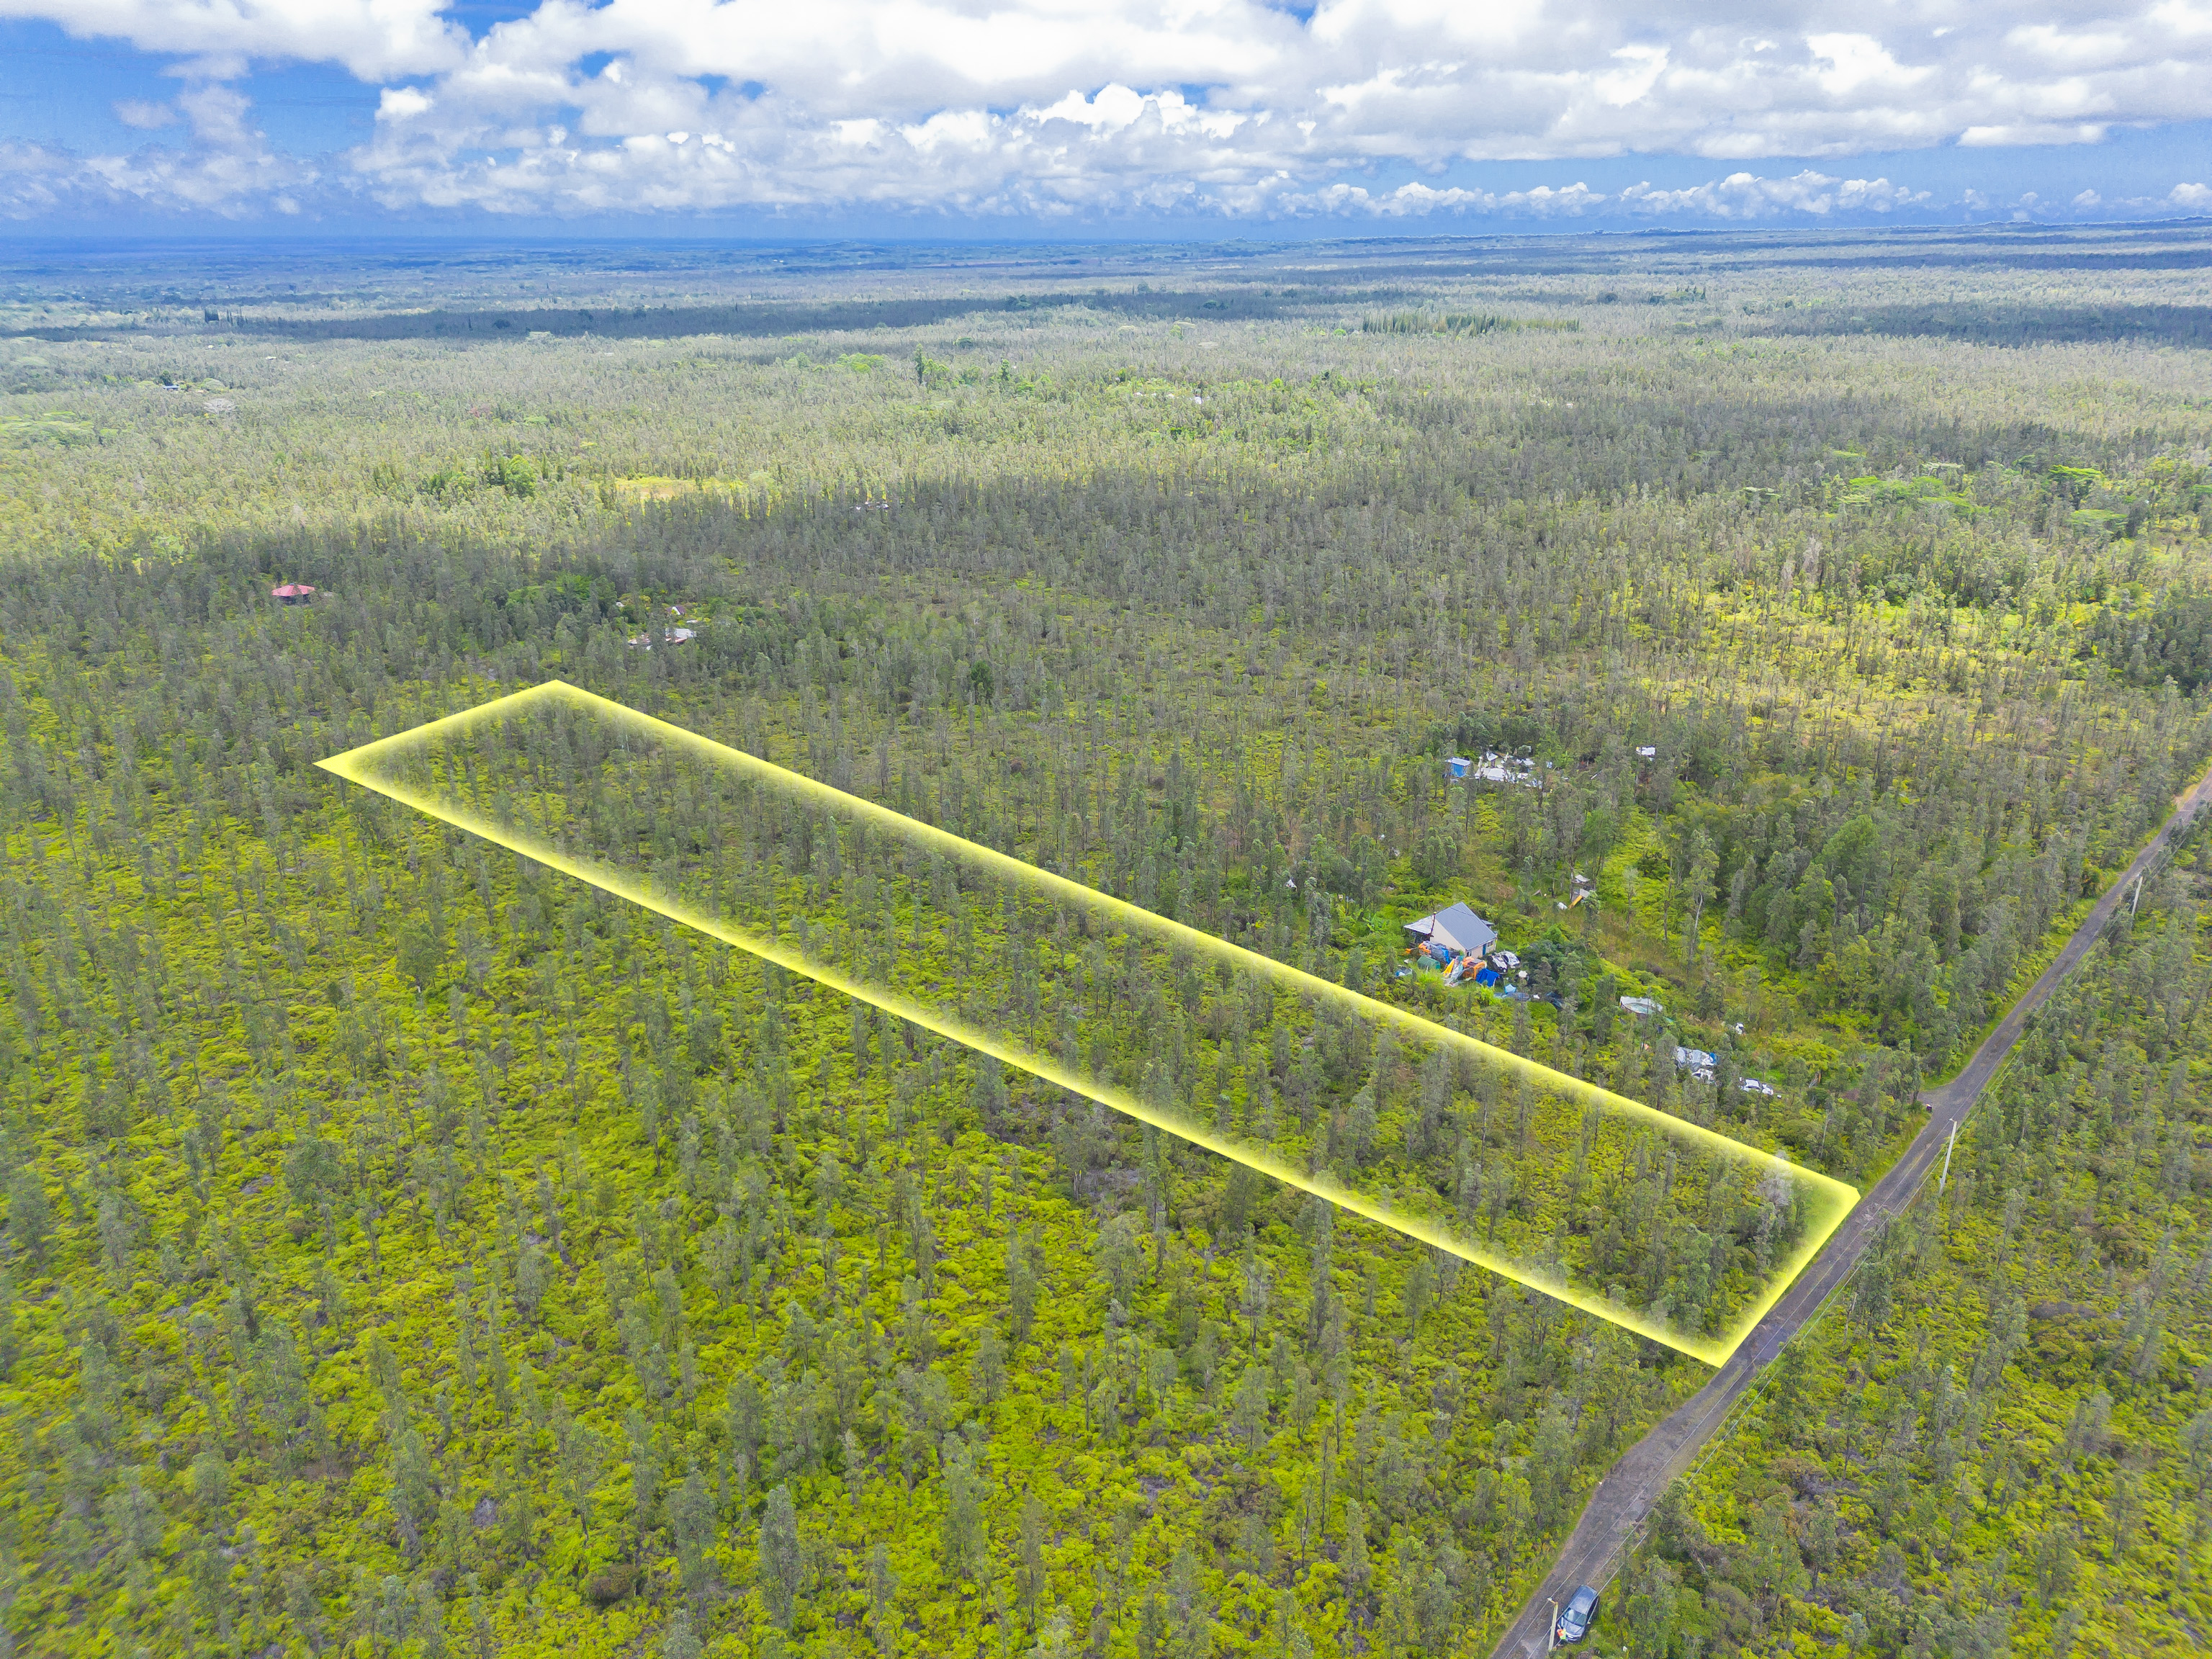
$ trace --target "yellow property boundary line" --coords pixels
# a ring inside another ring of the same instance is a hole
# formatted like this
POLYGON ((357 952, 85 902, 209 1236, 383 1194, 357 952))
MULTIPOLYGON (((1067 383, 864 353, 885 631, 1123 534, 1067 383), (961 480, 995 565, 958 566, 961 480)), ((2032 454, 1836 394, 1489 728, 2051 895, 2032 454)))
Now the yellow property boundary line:
POLYGON ((322 769, 570 877, 850 996, 1479 1267, 1717 1367, 1726 1361, 1858 1202, 1860 1193, 1848 1184, 1419 1017, 713 740, 556 679, 317 762, 322 769), (1800 1245, 1731 1328, 1718 1338, 1700 1338, 1667 1328, 1640 1311, 1569 1285, 1561 1276, 1514 1261, 1265 1152, 1156 1110, 1133 1093, 1076 1072, 887 988, 860 980, 674 898, 623 872, 574 860, 544 839, 378 775, 376 763, 438 735, 453 735, 536 703, 560 704, 644 735, 841 815, 857 818, 1168 941, 1180 944, 1361 1018, 1389 1024, 1425 1042, 1455 1048, 1545 1089, 1595 1105, 1739 1163, 1777 1164, 1821 1197, 1800 1245))

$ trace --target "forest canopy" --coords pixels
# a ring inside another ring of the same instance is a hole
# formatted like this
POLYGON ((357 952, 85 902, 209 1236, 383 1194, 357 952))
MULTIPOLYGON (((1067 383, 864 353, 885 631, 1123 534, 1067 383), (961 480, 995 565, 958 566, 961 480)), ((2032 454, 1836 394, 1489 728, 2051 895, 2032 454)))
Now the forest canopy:
MULTIPOLYGON (((2203 398, 2201 226, 2023 250, 1994 231, 1054 252, 981 279, 957 263, 636 247, 416 260, 329 250, 9 267, 0 295, 0 1626, 20 1653, 1170 1656, 1486 1653, 1541 1579, 1599 1474, 1711 1373, 1687 1358, 332 776, 319 760, 556 678, 1805 1169, 1866 1188, 1925 1121, 1920 1091, 1958 1066, 2212 760, 2212 411, 2203 398), (1462 904, 1498 936, 1483 966, 1415 952, 1407 927, 1462 904)), ((2133 1651, 2204 1628, 2207 1127, 2197 1059, 2207 970, 2195 846, 2121 914, 1970 1124, 1942 1197, 1903 1216, 1639 1545, 1599 1632, 1646 1653, 2133 1651)), ((1621 1301, 1716 1328, 1802 1224, 1785 1192, 1730 1181, 1504 1077, 1497 1086, 1168 950, 1146 952, 796 817, 718 841, 696 794, 597 793, 570 735, 456 778, 615 837, 643 865, 823 937, 830 957, 989 1008, 1092 1074, 1297 1151, 1482 1240, 1538 1245, 1621 1301)))

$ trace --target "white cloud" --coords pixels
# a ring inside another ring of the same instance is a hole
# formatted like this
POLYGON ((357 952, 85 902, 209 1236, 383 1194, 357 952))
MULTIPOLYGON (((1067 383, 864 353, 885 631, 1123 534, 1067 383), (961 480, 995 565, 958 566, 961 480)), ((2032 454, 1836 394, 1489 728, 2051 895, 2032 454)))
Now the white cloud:
POLYGON ((270 211, 288 215, 301 212, 301 198, 321 182, 316 166, 273 150, 252 121, 248 97, 228 86, 189 87, 170 105, 118 105, 117 114, 129 125, 151 129, 183 123, 187 131, 182 143, 147 144, 131 155, 74 155, 46 146, 0 142, 0 218, 21 220, 58 215, 133 209, 240 219, 270 211))
POLYGON ((1767 179, 1742 171, 1715 182, 1687 189, 1655 190, 1641 184, 1621 192, 1621 203, 1637 211, 1654 215, 1692 215, 1728 220, 1750 220, 1793 215, 1826 218, 1837 214, 1885 213, 1927 202, 1929 195, 1887 180, 1843 179, 1807 169, 1790 178, 1767 179))
POLYGON ((2194 212, 2212 210, 2212 187, 2202 183, 2179 183, 2173 187, 2167 199, 2172 205, 2194 212))
POLYGON ((1958 143, 1965 148, 1991 148, 2040 145, 2092 144, 2101 142, 2110 131, 2111 124, 2026 121, 1992 125, 1972 125, 1959 135, 1958 143))
MULTIPOLYGON (((1280 213, 1552 215, 1607 211, 1743 218, 1895 211, 1926 199, 1899 185, 1814 173, 1768 179, 1754 164, 1772 155, 1844 156, 1872 149, 2097 142, 2119 126, 2212 118, 2212 14, 2203 0, 2069 0, 1943 11, 1941 27, 1881 7, 1840 20, 1796 0, 1722 15, 1705 6, 1565 4, 1565 0, 1324 0, 1307 21, 1262 0, 841 0, 780 9, 745 0, 549 0, 472 40, 437 0, 0 0, 0 16, 47 17, 70 30, 179 56, 196 155, 260 153, 239 106, 193 103, 261 64, 331 62, 381 90, 373 137, 316 170, 323 195, 355 191, 385 204, 551 213, 865 206, 994 215, 1173 210, 1247 216, 1280 213), (1580 160, 1632 153, 1699 155, 1723 164, 1706 185, 1607 196, 1561 184, 1520 192, 1360 183, 1374 168, 1436 170, 1460 161, 1556 160, 1568 179, 1580 160)), ((23 149, 9 173, 50 190, 68 159, 23 149)), ((270 156, 263 198, 319 199, 270 156)), ((96 157, 76 164, 87 180, 140 176, 96 157)), ((155 123, 164 105, 130 104, 118 117, 155 123)))
POLYGON ((124 125, 135 129, 148 131, 157 130, 175 124, 179 118, 178 111, 171 105, 142 100, 122 100, 114 102, 112 108, 117 119, 124 125))
POLYGON ((1073 90, 1049 107, 1034 112, 1034 118, 1040 121, 1064 120, 1076 123, 1095 131, 1117 131, 1133 124, 1144 112, 1146 100, 1137 92, 1117 82, 1104 87, 1089 100, 1080 91, 1073 90))
POLYGON ((318 185, 318 170, 311 165, 273 151, 248 120, 250 107, 245 97, 225 87, 189 90, 177 100, 188 129, 187 142, 176 147, 149 143, 133 154, 79 157, 39 145, 0 143, 0 218, 23 220, 58 215, 136 209, 240 219, 270 211, 289 215, 300 211, 300 197, 318 185))
POLYGON ((119 38, 150 52, 235 55, 259 59, 334 63, 367 81, 439 71, 459 63, 468 37, 458 25, 441 16, 442 0, 0 0, 0 17, 51 20, 80 38, 119 38))
POLYGON ((1880 40, 1863 34, 1827 33, 1808 37, 1808 43, 1816 61, 1815 81, 1833 99, 1846 100, 1870 86, 1907 88, 1926 78, 1931 70, 1925 67, 1908 70, 1899 64, 1880 40))
POLYGON ((1647 97, 1668 67, 1669 53, 1666 46, 1630 46, 1616 49, 1611 56, 1620 67, 1595 77, 1593 84, 1602 100, 1616 108, 1625 107, 1647 97))
POLYGON ((1577 182, 1566 187, 1538 186, 1526 191, 1494 192, 1455 187, 1438 189, 1415 181, 1377 194, 1363 187, 1338 183, 1311 192, 1283 194, 1275 199, 1279 209, 1291 212, 1370 216, 1378 218, 1424 217, 1436 214, 1468 212, 1546 219, 1580 216, 1616 204, 1616 198, 1577 182))

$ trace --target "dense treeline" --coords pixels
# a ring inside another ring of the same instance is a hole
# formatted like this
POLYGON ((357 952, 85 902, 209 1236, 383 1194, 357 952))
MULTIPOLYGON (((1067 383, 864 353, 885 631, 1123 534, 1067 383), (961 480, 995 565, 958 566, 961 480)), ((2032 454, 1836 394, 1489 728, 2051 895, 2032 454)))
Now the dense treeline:
MULTIPOLYGON (((1700 251, 1625 243, 1596 263, 1645 270, 1652 291, 1594 287, 1578 273, 1592 250, 1513 246, 1407 262, 1381 248, 1303 261, 1182 261, 1172 286, 1141 260, 1040 280, 1041 305, 1009 307, 997 288, 915 295, 912 282, 856 267, 842 292, 825 293, 805 258, 777 276, 744 259, 713 272, 680 253, 519 270, 505 257, 435 269, 292 268, 248 307, 274 327, 417 331, 411 339, 292 339, 241 335, 236 297, 189 302, 173 282, 58 295, 44 273, 13 304, 12 320, 70 336, 0 339, 0 522, 13 542, 58 550, 178 551, 192 525, 248 525, 271 533, 400 513, 434 535, 457 523, 507 544, 556 540, 629 498, 628 480, 685 480, 763 500, 841 488, 887 499, 913 479, 998 484, 1194 470, 1404 499, 1429 489, 1627 500, 1651 491, 1766 513, 1819 500, 1823 478, 1905 485, 1929 462, 1966 504, 2012 502, 2011 467, 2093 469, 2120 486, 2114 499, 2075 503, 2126 520, 2145 465, 2201 454, 2212 428, 2186 354, 2089 344, 2013 352, 1915 338, 1802 338, 1778 329, 1956 288, 1929 239, 1857 239, 1778 258, 1756 239, 1700 251), (1383 295, 1425 316, 1580 322, 1580 329, 1362 334, 1361 313, 1383 295), (482 325, 428 335, 441 307, 466 309, 482 325), (497 462, 520 456, 537 475, 527 492, 497 462), (1417 492, 1398 473, 1410 460, 1437 476, 1417 492), (573 331, 583 313, 621 324, 604 335, 573 331)), ((2156 258, 2192 240, 2180 232, 2123 237, 2081 258, 2141 258, 2140 285, 2157 290, 2156 258)), ((1989 246, 1984 308, 2017 290, 2048 298, 2049 279, 2006 274, 1989 246)), ((1807 526, 1764 524, 1756 537, 1789 542, 1807 526)))
POLYGON ((2020 346, 2058 343, 2125 341, 2200 349, 2212 343, 2212 308, 2198 305, 2039 305, 2017 303, 1987 306, 1874 306, 1801 312, 1769 322, 1778 332, 1887 334, 2020 346))

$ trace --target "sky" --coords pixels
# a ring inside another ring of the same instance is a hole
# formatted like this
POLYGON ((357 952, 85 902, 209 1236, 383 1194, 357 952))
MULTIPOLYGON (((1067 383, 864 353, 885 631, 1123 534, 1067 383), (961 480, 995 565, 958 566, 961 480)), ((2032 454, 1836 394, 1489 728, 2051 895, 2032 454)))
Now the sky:
POLYGON ((628 0, 447 3, 415 0, 0 0, 0 221, 26 228, 451 226, 927 236, 1455 233, 1574 228, 2142 220, 2212 214, 2212 0, 2046 0, 2043 4, 1878 0, 1846 7, 1766 1, 1337 0, 1313 6, 1250 0, 628 0))

